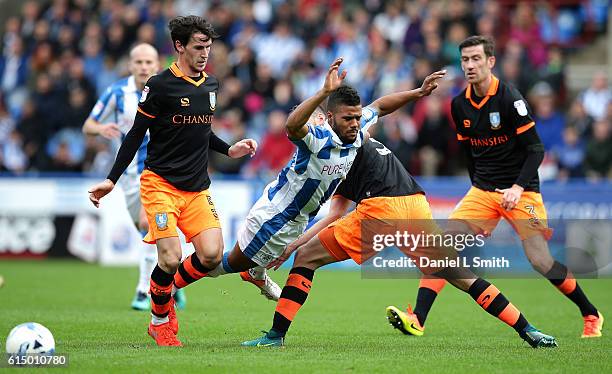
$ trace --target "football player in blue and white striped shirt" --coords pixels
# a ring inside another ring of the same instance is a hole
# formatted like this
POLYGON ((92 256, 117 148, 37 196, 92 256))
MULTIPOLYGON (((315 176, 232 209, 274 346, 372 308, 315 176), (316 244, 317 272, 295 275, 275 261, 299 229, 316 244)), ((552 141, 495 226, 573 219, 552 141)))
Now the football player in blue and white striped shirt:
POLYGON ((339 74, 339 67, 343 60, 339 57, 329 68, 323 87, 313 96, 301 103, 287 118, 287 134, 297 147, 295 155, 280 173, 277 179, 266 187, 263 194, 250 211, 238 235, 238 241, 232 251, 224 254, 221 264, 208 274, 213 277, 228 273, 241 272, 242 279, 258 286, 266 297, 278 301, 281 289, 265 274, 265 268, 282 254, 286 246, 303 233, 310 220, 314 218, 322 204, 326 202, 349 171, 358 150, 369 137, 368 130, 379 118, 392 112, 409 102, 431 93, 437 86, 436 82, 445 72, 437 72, 427 77, 419 89, 395 93, 381 97, 362 109, 359 93, 351 87, 342 84, 346 71, 339 74), (327 121, 317 125, 313 112, 327 99, 327 121))

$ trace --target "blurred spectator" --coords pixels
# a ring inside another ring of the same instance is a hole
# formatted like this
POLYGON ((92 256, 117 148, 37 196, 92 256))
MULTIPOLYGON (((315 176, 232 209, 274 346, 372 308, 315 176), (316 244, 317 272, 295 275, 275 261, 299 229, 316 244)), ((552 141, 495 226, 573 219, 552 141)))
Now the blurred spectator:
POLYGON ((448 174, 448 171, 444 169, 449 156, 449 142, 453 137, 453 130, 447 117, 443 115, 441 99, 437 95, 433 95, 426 98, 426 115, 419 131, 416 145, 419 151, 420 167, 420 171, 422 175, 431 175, 448 174))
POLYGON ((251 43, 251 47, 255 53, 258 63, 267 65, 270 67, 272 74, 275 78, 282 78, 288 73, 288 69, 293 61, 303 50, 304 46, 303 42, 292 34, 287 23, 281 22, 276 25, 272 33, 262 33, 255 36, 251 43))
POLYGON ((579 134, 576 128, 572 126, 567 126, 563 132, 563 144, 552 149, 552 152, 557 160, 558 166, 559 179, 564 180, 570 178, 584 177, 583 167, 583 163, 585 156, 585 148, 583 143, 579 137, 579 134))
POLYGON ((22 37, 14 37, 9 46, 0 57, 0 91, 3 96, 9 111, 15 116, 19 116, 19 111, 25 99, 26 93, 26 86, 28 70, 28 62, 25 53, 22 37))
POLYGON ((582 138, 586 139, 591 137, 592 132, 592 128, 594 120, 586 111, 583 104, 581 99, 575 99, 572 103, 570 107, 569 111, 567 115, 567 125, 574 127, 578 131, 578 135, 582 138))
POLYGON ((582 101, 587 113, 596 120, 600 120, 605 118, 607 107, 612 100, 612 92, 609 87, 606 72, 599 71, 594 74, 590 88, 585 91, 582 96, 582 101))
POLYGON ((265 180, 274 178, 279 171, 285 166, 295 151, 295 147, 292 142, 288 139, 285 129, 285 125, 287 117, 286 111, 278 110, 274 110, 269 113, 267 121, 268 123, 268 129, 260 143, 257 153, 249 164, 246 171, 246 175, 253 176, 257 175, 265 180))
MULTIPOLYGON (((3 137, 11 141, 8 154, 12 170, 76 170, 80 168, 102 172, 108 149, 108 144, 73 139, 70 130, 91 107, 99 91, 128 73, 123 64, 130 46, 137 41, 149 41, 161 52, 160 61, 167 67, 176 57, 168 36, 167 22, 176 15, 197 14, 210 19, 220 34, 208 65, 208 71, 220 81, 216 125, 228 140, 242 132, 262 141, 270 134, 270 114, 278 111, 287 113, 293 105, 318 91, 330 61, 339 56, 344 57, 343 69, 348 71, 346 82, 358 88, 364 105, 381 94, 416 87, 434 70, 447 66, 449 77, 437 90, 438 98, 407 105, 400 113, 383 119, 378 134, 413 172, 453 174, 464 169, 455 156, 457 147, 448 113, 449 98, 464 89, 464 80, 452 78, 460 75, 458 45, 465 36, 476 33, 495 36, 498 75, 526 95, 538 81, 530 99, 541 137, 548 150, 571 146, 572 134, 561 135, 566 123, 577 131, 579 139, 575 145, 591 144, 592 122, 610 116, 610 90, 604 74, 595 75, 592 86, 569 106, 564 55, 605 32, 610 2, 598 0, 575 2, 516 2, 493 0, 415 1, 381 0, 354 2, 307 0, 260 0, 235 2, 182 0, 138 0, 126 1, 48 0, 43 2, 28 0, 5 17, 0 43, 0 89, 9 110, 2 120, 3 137), (17 124, 16 131, 8 131, 7 118, 17 124), (430 107, 437 105, 441 113, 433 114, 430 107), (14 150, 21 144, 24 157, 14 150)), ((241 169, 244 162, 261 162, 245 159, 235 165, 219 158, 216 168, 234 173, 241 169)), ((552 171, 570 164, 548 152, 545 161, 552 171)))
POLYGON ((612 138, 610 134, 610 122, 605 120, 596 121, 593 127, 593 136, 587 145, 585 159, 585 167, 587 177, 593 180, 599 180, 603 178, 612 178, 612 138))
POLYGON ((402 2, 398 1, 391 1, 386 4, 384 12, 375 16, 373 20, 373 26, 377 28, 388 41, 397 46, 403 41, 405 33, 410 22, 409 18, 402 11, 402 2))
MULTIPOLYGON (((233 144, 238 141, 245 138, 246 132, 245 126, 241 120, 241 116, 240 111, 234 109, 225 112, 224 115, 213 123, 213 129, 218 136, 229 144, 233 144)), ((236 159, 228 157, 217 152, 209 152, 210 161, 209 166, 213 171, 228 174, 238 174, 243 166, 249 159, 248 157, 244 157, 236 159)))
POLYGON ((533 104, 534 118, 537 128, 538 133, 545 147, 546 152, 556 147, 561 147, 563 144, 562 132, 565 127, 565 120, 563 115, 557 110, 555 100, 552 89, 548 83, 542 82, 538 82, 532 89, 530 93, 530 97, 533 104))

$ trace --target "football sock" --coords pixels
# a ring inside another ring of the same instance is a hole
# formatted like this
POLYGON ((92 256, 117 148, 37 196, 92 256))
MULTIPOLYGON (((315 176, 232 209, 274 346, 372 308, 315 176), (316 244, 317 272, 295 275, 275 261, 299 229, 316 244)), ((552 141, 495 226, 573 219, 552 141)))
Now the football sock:
POLYGON ((446 280, 441 278, 421 277, 414 311, 421 325, 424 326, 428 314, 438 294, 439 294, 446 284, 446 280))
POLYGON ((262 280, 265 278, 266 272, 266 268, 261 266, 257 266, 248 270, 249 273, 253 279, 258 280, 262 280))
POLYGON ((221 263, 214 269, 209 272, 208 275, 210 277, 216 278, 216 277, 230 273, 234 273, 235 272, 231 267, 229 264, 228 257, 230 252, 225 252, 223 255, 221 263))
POLYGON ((137 292, 146 293, 149 291, 151 274, 157 262, 157 254, 156 249, 154 245, 148 244, 143 242, 141 245, 141 254, 139 264, 139 280, 137 286, 137 292))
POLYGON ((571 271, 564 265, 556 261, 555 261, 550 271, 544 275, 555 287, 577 305, 581 312, 582 316, 594 315, 597 316, 598 312, 594 305, 590 302, 578 284, 571 271))
POLYGON ((174 284, 177 289, 182 288, 204 277, 211 271, 202 265, 195 252, 180 263, 178 270, 174 275, 174 284))
POLYGON ((477 303, 490 314, 496 317, 515 329, 517 332, 521 332, 528 324, 528 322, 522 314, 513 304, 509 302, 503 294, 493 285, 481 278, 479 278, 469 287, 468 292, 477 303))
POLYGON ((173 278, 174 280, 173 274, 167 273, 158 266, 160 265, 156 265, 151 275, 150 287, 152 314, 152 320, 153 324, 160 324, 168 322, 168 315, 171 305, 170 306, 173 278))
POLYGON ((272 328, 270 332, 274 337, 284 337, 293 319, 306 300, 311 287, 314 271, 303 267, 296 267, 291 270, 286 283, 283 289, 275 311, 272 328))

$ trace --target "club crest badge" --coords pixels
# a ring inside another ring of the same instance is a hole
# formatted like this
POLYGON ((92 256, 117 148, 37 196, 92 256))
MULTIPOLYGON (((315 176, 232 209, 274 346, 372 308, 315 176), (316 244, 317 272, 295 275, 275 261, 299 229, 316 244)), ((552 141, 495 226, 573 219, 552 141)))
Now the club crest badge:
POLYGON ((210 92, 209 94, 210 110, 213 111, 215 110, 216 106, 216 93, 214 92, 210 92))
POLYGON ((162 231, 167 229, 168 217, 166 212, 161 212, 163 213, 157 213, 155 216, 155 220, 158 230, 162 231))
POLYGON ((489 115, 491 127, 491 129, 496 130, 500 129, 501 127, 501 121, 499 112, 490 112, 489 115))

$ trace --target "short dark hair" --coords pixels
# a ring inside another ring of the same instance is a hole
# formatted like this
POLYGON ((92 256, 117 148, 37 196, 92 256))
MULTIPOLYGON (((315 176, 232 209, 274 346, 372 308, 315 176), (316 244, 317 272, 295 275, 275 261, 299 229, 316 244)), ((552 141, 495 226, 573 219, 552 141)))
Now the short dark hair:
POLYGON ((469 37, 461 42, 459 45, 459 50, 460 52, 465 48, 474 46, 483 45, 484 52, 487 58, 488 57, 494 56, 495 44, 494 40, 491 37, 478 35, 474 35, 469 37))
POLYGON ((333 111, 340 105, 356 106, 360 104, 361 100, 357 90, 350 86, 346 85, 342 85, 330 94, 328 100, 327 106, 327 110, 333 111))
POLYGON ((193 15, 188 16, 178 16, 169 21, 168 27, 169 29, 173 45, 176 51, 176 41, 178 41, 185 47, 194 33, 201 33, 213 40, 219 38, 219 36, 215 31, 212 25, 202 17, 193 15))

